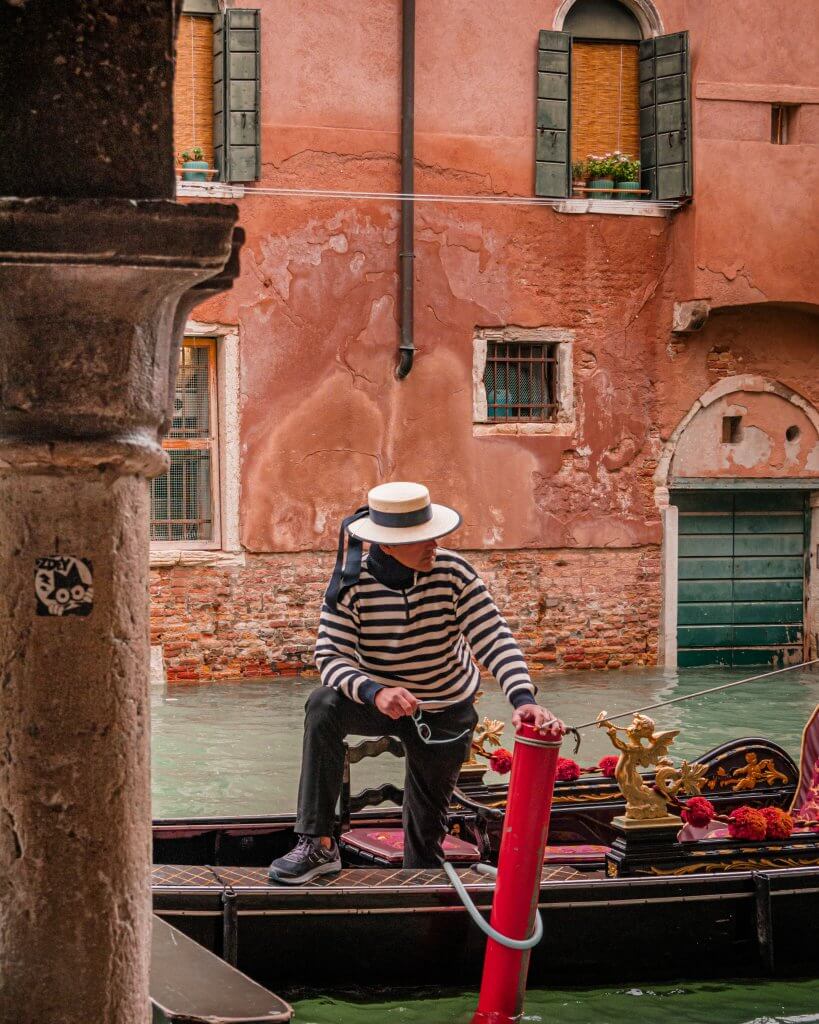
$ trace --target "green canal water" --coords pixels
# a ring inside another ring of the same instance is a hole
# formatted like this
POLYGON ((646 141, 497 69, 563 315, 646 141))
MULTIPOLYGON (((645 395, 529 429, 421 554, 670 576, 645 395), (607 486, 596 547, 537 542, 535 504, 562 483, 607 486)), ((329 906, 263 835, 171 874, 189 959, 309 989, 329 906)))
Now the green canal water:
MULTIPOLYGON (((317 680, 286 680, 156 688, 152 696, 153 767, 153 809, 155 817, 242 815, 284 812, 294 809, 299 768, 304 701, 317 680)), ((527 995, 525 1022, 568 1024, 819 1024, 819 979, 780 982, 750 981, 694 983, 682 980, 674 984, 531 991, 527 995)), ((651 713, 661 728, 682 730, 671 753, 678 757, 694 757, 727 739, 761 734, 781 744, 796 758, 803 724, 819 701, 819 672, 795 671, 651 713)), ((592 720, 602 708, 611 714, 689 693, 739 677, 723 670, 651 670, 603 673, 571 673, 539 677, 540 699, 571 725, 592 720)), ((298 1024, 468 1024, 477 1002, 475 993, 453 992, 362 1002, 349 997, 305 999, 295 1003, 298 1024)), ((390 757, 355 766, 354 789, 372 782, 401 781, 401 764, 390 757)), ((490 680, 478 705, 480 714, 510 722, 512 710, 490 680)), ((593 729, 585 731, 583 745, 577 757, 581 764, 593 764, 611 749, 604 734, 593 729)), ((511 726, 506 725, 507 745, 511 744, 511 726)), ((817 945, 817 935, 804 938, 817 945)))
MULTIPOLYGON (((289 678, 272 681, 155 688, 152 703, 154 817, 266 814, 294 810, 300 763, 304 701, 318 680, 289 678)), ((763 735, 781 744, 796 757, 799 747, 802 727, 819 700, 819 672, 798 670, 652 712, 660 728, 682 730, 671 751, 677 757, 694 757, 726 740, 747 735, 763 735)), ((718 670, 652 670, 600 673, 579 672, 538 677, 539 699, 571 725, 593 720, 602 708, 614 714, 739 678, 739 674, 718 670)), ((391 757, 365 760, 353 769, 353 787, 402 779, 402 764, 391 757)), ((478 705, 479 714, 507 722, 505 744, 511 746, 511 708, 494 682, 488 679, 478 705)), ((583 744, 576 760, 589 766, 613 751, 605 734, 594 728, 583 731, 583 744)), ((572 757, 569 740, 563 753, 572 757)))
MULTIPOLYGON (((564 990, 536 990, 528 993, 523 1021, 533 1024, 694 1024, 806 1024, 819 1021, 819 981, 794 982, 678 983, 674 985, 564 990)), ((313 999, 295 1003, 297 1024, 469 1024, 476 1005, 475 993, 376 1003, 351 1003, 328 998, 313 999)))

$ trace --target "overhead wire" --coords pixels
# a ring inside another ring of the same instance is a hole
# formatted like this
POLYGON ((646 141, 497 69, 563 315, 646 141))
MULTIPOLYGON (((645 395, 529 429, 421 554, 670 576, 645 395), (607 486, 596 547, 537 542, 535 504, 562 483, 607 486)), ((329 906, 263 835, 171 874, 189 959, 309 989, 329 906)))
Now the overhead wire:
MULTIPOLYGON (((555 207, 570 201, 577 203, 589 202, 590 200, 569 197, 559 198, 532 196, 463 194, 411 193, 380 191, 361 191, 334 189, 290 188, 241 185, 243 195, 277 198, 295 198, 340 199, 354 201, 381 201, 484 205, 501 206, 538 206, 555 207)), ((678 200, 636 200, 642 203, 666 210, 678 209, 684 203, 678 200)), ((207 194, 211 183, 185 182, 185 190, 188 195, 198 191, 207 194)), ((622 208, 622 199, 609 200, 595 200, 595 204, 605 202, 615 208, 622 208)))

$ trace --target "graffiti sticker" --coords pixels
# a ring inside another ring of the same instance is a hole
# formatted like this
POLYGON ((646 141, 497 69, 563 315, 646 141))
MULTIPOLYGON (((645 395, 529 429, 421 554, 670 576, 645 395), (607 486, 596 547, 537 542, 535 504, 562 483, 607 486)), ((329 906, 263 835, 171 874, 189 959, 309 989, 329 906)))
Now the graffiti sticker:
POLYGON ((43 616, 90 615, 93 605, 93 585, 92 564, 90 560, 69 556, 50 556, 36 559, 35 576, 35 590, 37 605, 37 614, 43 616))

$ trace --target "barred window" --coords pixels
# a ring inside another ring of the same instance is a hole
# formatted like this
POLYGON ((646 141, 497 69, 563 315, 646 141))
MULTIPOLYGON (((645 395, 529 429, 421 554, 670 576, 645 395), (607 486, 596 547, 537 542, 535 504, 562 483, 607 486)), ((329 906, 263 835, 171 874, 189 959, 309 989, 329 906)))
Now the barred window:
POLYGON ((216 418, 216 348, 214 339, 184 339, 175 389, 172 424, 164 445, 170 456, 169 471, 151 481, 151 540, 155 542, 170 542, 187 546, 212 547, 219 545, 215 484, 218 479, 218 436, 216 418))
POLYGON ((490 339, 487 343, 486 361, 483 379, 486 391, 487 415, 489 422, 527 421, 548 422, 556 420, 558 411, 557 390, 557 345, 552 343, 529 343, 510 341, 494 341, 490 339))

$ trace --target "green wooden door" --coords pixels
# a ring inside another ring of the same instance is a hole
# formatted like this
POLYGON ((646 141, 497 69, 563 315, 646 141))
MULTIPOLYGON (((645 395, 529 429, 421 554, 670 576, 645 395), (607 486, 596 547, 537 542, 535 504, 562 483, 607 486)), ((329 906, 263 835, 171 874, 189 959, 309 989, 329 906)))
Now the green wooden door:
POLYGON ((802 661, 807 504, 805 494, 797 491, 676 492, 671 499, 679 509, 678 614, 678 665, 683 666, 726 665, 730 666, 787 664, 802 661))

